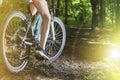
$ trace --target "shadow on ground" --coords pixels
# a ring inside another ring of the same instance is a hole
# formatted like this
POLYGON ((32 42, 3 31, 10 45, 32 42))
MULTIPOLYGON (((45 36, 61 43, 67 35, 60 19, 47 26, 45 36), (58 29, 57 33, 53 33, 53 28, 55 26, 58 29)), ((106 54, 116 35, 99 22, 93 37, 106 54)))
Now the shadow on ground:
MULTIPOLYGON (((63 52, 59 59, 52 63, 48 61, 44 62, 45 61, 40 61, 33 57, 29 62, 26 68, 22 71, 18 73, 12 73, 7 70, 6 67, 2 58, 2 46, 0 46, 0 80, 120 80, 119 76, 120 76, 119 60, 113 59, 108 57, 109 51, 116 46, 112 46, 114 45, 118 45, 120 40, 119 38, 120 36, 117 36, 115 35, 120 33, 118 33, 108 29, 95 31, 94 32, 89 29, 83 29, 69 28, 65 31, 67 31, 67 39, 64 51, 63 52), (116 33, 116 34, 112 34, 112 33, 116 33)), ((0 41, 0 45, 2 45, 2 38, 3 26, 7 16, 12 10, 13 12, 13 7, 15 7, 17 9, 16 7, 12 5, 12 4, 13 1, 15 5, 17 1, 9 0, 5 0, 8 2, 5 2, 4 6, 6 6, 10 8, 8 9, 5 7, 0 8, 0 37, 1 35, 0 41), (7 5, 8 3, 9 2, 11 3, 11 5, 7 5)))
MULTIPOLYGON (((118 71, 120 68, 117 66, 120 66, 116 60, 114 60, 107 58, 108 51, 107 53, 107 51, 113 47, 112 44, 106 42, 105 44, 102 40, 99 40, 104 38, 105 42, 106 41, 104 37, 106 36, 104 35, 103 37, 101 33, 92 32, 91 33, 89 29, 81 29, 77 37, 76 34, 78 30, 79 29, 70 28, 68 29, 67 30, 67 40, 65 48, 62 54, 59 59, 54 62, 44 61, 40 61, 35 58, 35 57, 31 59, 30 60, 26 68, 22 71, 18 73, 11 73, 5 68, 4 67, 6 66, 2 66, 3 62, 2 61, 1 68, 0 79, 3 80, 119 80, 120 72, 118 71)), ((108 33, 111 33, 111 31, 109 32, 108 30, 108 33)), ((110 37, 105 37, 108 38, 110 37)))

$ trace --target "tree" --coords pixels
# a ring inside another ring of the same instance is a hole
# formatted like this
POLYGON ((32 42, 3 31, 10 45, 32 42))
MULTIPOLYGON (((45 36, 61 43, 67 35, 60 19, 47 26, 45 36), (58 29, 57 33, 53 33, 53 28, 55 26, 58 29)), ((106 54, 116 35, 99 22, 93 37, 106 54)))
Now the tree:
POLYGON ((60 15, 59 14, 60 4, 60 0, 57 0, 57 5, 56 16, 60 15))
POLYGON ((65 0, 65 24, 68 24, 68 0, 65 0))
POLYGON ((99 18, 99 0, 90 0, 92 8, 92 30, 96 29, 94 28, 98 26, 99 18))
POLYGON ((100 9, 99 7, 100 11, 99 9, 100 13, 99 14, 100 21, 99 25, 102 29, 104 27, 105 15, 105 1, 103 0, 99 0, 100 4, 100 9))
POLYGON ((119 27, 120 23, 120 0, 116 0, 116 27, 120 28, 120 25, 119 27))

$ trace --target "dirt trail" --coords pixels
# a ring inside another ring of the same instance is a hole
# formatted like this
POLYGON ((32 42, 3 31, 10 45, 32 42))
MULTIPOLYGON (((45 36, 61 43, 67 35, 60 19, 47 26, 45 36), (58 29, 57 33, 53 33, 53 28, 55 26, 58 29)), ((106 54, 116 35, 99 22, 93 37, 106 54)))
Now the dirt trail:
MULTIPOLYGON (((106 59, 106 54, 108 54, 107 50, 111 49, 111 45, 107 44, 103 44, 99 43, 100 41, 106 43, 106 39, 108 43, 109 41, 110 43, 111 37, 111 33, 114 33, 110 31, 105 32, 107 31, 99 32, 101 31, 94 32, 90 32, 90 30, 89 29, 85 29, 79 30, 75 28, 69 28, 71 29, 67 29, 67 40, 65 48, 62 54, 59 59, 54 62, 51 63, 47 61, 47 62, 40 61, 34 58, 29 61, 28 65, 24 70, 19 73, 11 73, 7 70, 3 60, 2 57, 2 46, 0 46, 0 80, 120 80, 119 75, 120 77, 120 67, 119 69, 120 64, 117 64, 119 63, 115 61, 110 59, 106 59), (91 42, 98 42, 97 44, 95 43, 94 44, 91 42), (105 34, 103 33, 107 33, 107 35, 105 34), (76 37, 76 33, 77 35, 76 37)), ((4 23, 6 18, 9 13, 11 10, 12 5, 9 5, 9 10, 0 10, 2 13, 0 11, 0 45, 2 45, 2 41, 3 23, 4 23), (5 14, 6 16, 4 16, 5 14), (2 15, 2 19, 1 18, 2 15)), ((114 35, 113 37, 112 39, 114 39, 114 35)), ((7 4, 8 3, 4 4, 7 5, 7 4)), ((118 41, 120 41, 119 38, 118 41)))
MULTIPOLYGON (((3 60, 0 59, 2 62, 0 62, 0 80, 119 80, 120 72, 118 71, 120 68, 117 66, 120 66, 117 62, 110 59, 105 58, 104 59, 105 55, 100 55, 106 53, 105 50, 106 48, 107 50, 110 46, 111 45, 91 44, 87 43, 88 41, 92 41, 91 39, 86 36, 87 37, 77 37, 76 43, 73 47, 74 38, 73 36, 75 35, 76 29, 67 29, 67 42, 64 50, 62 54, 59 59, 52 63, 48 61, 44 62, 45 61, 40 61, 35 58, 33 58, 29 61, 28 65, 24 70, 19 73, 11 74, 13 73, 8 72, 8 70, 6 70, 5 66, 3 66, 3 60), (71 31, 73 32, 71 35, 71 31)), ((86 34, 87 33, 87 35, 89 34, 88 32, 89 31, 84 31, 85 33, 83 33, 81 34, 86 34)))

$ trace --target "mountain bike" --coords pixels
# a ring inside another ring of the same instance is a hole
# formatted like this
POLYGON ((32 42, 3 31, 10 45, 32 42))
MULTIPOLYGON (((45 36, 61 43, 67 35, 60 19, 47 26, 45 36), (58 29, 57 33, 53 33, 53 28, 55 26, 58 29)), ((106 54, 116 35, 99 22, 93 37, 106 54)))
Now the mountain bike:
MULTIPOLYGON (((2 38, 2 43, 3 57, 6 65, 9 70, 9 71, 14 72, 18 72, 24 69, 26 66, 29 60, 30 54, 31 56, 31 51, 35 51, 36 49, 40 47, 40 38, 41 34, 40 33, 42 29, 41 30, 42 19, 41 15, 38 13, 36 13, 36 15, 34 17, 29 15, 26 17, 24 13, 20 11, 15 11, 10 14, 6 20, 4 27, 2 38)), ((56 60, 61 54, 64 48, 66 39, 66 32, 65 27, 63 23, 58 17, 54 17, 53 15, 52 8, 50 11, 51 17, 51 21, 49 33, 46 44, 45 49, 46 50, 41 50, 45 53, 43 54, 39 54, 46 60, 51 61, 51 62, 56 60)), ((29 13, 30 15, 30 12, 29 13)))

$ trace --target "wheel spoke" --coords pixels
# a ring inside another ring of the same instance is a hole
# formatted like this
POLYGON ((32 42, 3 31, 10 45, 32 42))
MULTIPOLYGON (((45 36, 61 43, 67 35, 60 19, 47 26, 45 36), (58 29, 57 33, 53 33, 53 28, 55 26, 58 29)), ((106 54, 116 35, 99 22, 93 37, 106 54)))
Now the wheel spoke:
POLYGON ((65 29, 63 24, 59 19, 55 17, 53 21, 54 26, 53 24, 54 29, 55 39, 54 41, 53 37, 53 33, 51 27, 50 28, 48 39, 46 45, 46 51, 50 57, 51 59, 52 57, 52 61, 56 60, 61 53, 63 49, 65 44, 66 34, 65 29))
MULTIPOLYGON (((24 37, 26 33, 26 29, 25 26, 21 25, 23 24, 25 19, 26 19, 25 15, 20 12, 15 12, 11 14, 8 18, 6 22, 5 29, 6 29, 4 33, 3 32, 4 36, 4 40, 3 38, 4 42, 3 44, 4 46, 4 52, 3 52, 6 64, 9 70, 13 72, 18 72, 22 70, 26 65, 27 64, 27 60, 23 59, 20 59, 21 54, 23 58, 25 55, 26 57, 26 50, 27 52, 26 48, 27 50, 26 44, 25 46, 23 42, 22 42, 24 37)), ((29 50, 28 51, 29 53, 29 50)))

